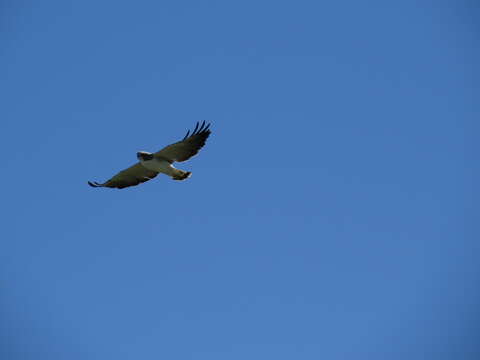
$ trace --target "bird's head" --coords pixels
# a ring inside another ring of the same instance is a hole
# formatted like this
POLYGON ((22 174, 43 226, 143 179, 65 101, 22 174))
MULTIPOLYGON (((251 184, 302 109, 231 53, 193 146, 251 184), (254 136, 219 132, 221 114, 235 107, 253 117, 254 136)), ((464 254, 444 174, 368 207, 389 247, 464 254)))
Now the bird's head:
POLYGON ((153 154, 148 152, 143 151, 139 151, 138 153, 137 151, 137 159, 141 161, 153 160, 153 154))

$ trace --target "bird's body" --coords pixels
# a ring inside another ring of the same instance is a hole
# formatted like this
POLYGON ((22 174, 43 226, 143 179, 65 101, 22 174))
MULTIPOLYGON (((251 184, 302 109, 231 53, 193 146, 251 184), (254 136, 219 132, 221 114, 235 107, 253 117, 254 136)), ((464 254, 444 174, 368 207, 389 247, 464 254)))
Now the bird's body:
POLYGON ((154 158, 150 160, 140 160, 140 163, 146 168, 150 170, 165 174, 171 176, 173 176, 174 172, 174 168, 172 164, 165 160, 163 160, 154 158))
POLYGON ((196 126, 193 132, 188 131, 183 140, 170 145, 155 153, 151 153, 143 151, 137 152, 137 157, 139 162, 117 174, 105 183, 87 182, 91 187, 98 187, 123 188, 136 185, 152 179, 160 173, 168 175, 174 180, 184 180, 190 177, 191 172, 177 169, 173 166, 173 162, 180 162, 185 161, 196 155, 204 145, 211 132, 209 129, 210 124, 206 124, 204 120, 201 125, 197 122, 196 126))
POLYGON ((165 174, 171 177, 175 180, 183 180, 187 178, 191 175, 191 172, 186 172, 182 170, 175 168, 169 161, 153 157, 152 159, 144 160, 140 158, 140 162, 146 169, 154 171, 165 174))

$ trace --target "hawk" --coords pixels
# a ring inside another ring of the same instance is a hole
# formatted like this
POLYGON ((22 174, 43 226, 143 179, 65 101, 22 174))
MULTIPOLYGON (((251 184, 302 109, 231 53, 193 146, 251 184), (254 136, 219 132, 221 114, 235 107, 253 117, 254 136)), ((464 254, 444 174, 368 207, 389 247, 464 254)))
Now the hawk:
POLYGON ((127 187, 134 186, 152 179, 160 173, 166 174, 174 180, 185 180, 191 176, 191 172, 177 169, 171 165, 175 162, 182 162, 187 160, 197 154, 204 145, 211 132, 209 128, 210 124, 204 121, 200 124, 198 121, 192 133, 188 130, 185 136, 182 140, 167 146, 161 150, 155 153, 151 153, 143 151, 137 152, 137 159, 140 161, 128 168, 120 172, 104 183, 100 183, 88 181, 88 184, 93 187, 105 187, 122 189, 127 187))

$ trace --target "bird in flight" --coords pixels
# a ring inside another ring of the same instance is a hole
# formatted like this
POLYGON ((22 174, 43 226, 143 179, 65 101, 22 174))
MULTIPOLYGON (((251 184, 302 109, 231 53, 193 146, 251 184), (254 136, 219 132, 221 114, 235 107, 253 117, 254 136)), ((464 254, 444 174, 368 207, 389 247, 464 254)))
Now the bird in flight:
POLYGON ((137 158, 139 162, 120 172, 107 181, 103 183, 92 182, 88 181, 88 184, 93 187, 105 187, 122 189, 127 187, 134 186, 152 179, 160 173, 166 174, 174 180, 184 180, 191 176, 191 172, 178 169, 172 166, 173 162, 182 162, 187 160, 197 154, 204 145, 211 132, 209 128, 211 124, 206 124, 204 120, 200 125, 199 121, 190 135, 190 129, 182 140, 167 146, 161 150, 155 153, 151 153, 143 151, 137 152, 137 158))

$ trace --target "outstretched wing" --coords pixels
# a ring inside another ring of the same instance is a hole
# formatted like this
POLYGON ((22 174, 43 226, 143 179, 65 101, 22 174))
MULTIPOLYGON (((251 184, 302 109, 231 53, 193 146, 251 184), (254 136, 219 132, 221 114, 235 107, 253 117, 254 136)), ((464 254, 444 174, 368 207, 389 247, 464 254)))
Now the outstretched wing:
POLYGON ((163 159, 173 163, 175 161, 180 162, 185 161, 197 154, 204 145, 211 132, 209 129, 210 124, 206 124, 204 120, 201 125, 198 121, 192 133, 188 132, 182 140, 166 147, 154 154, 155 158, 163 159))
POLYGON ((147 169, 138 162, 134 165, 120 172, 104 183, 103 184, 95 182, 88 182, 89 185, 93 187, 102 187, 117 188, 122 189, 126 187, 137 185, 152 179, 158 175, 158 172, 147 169))

